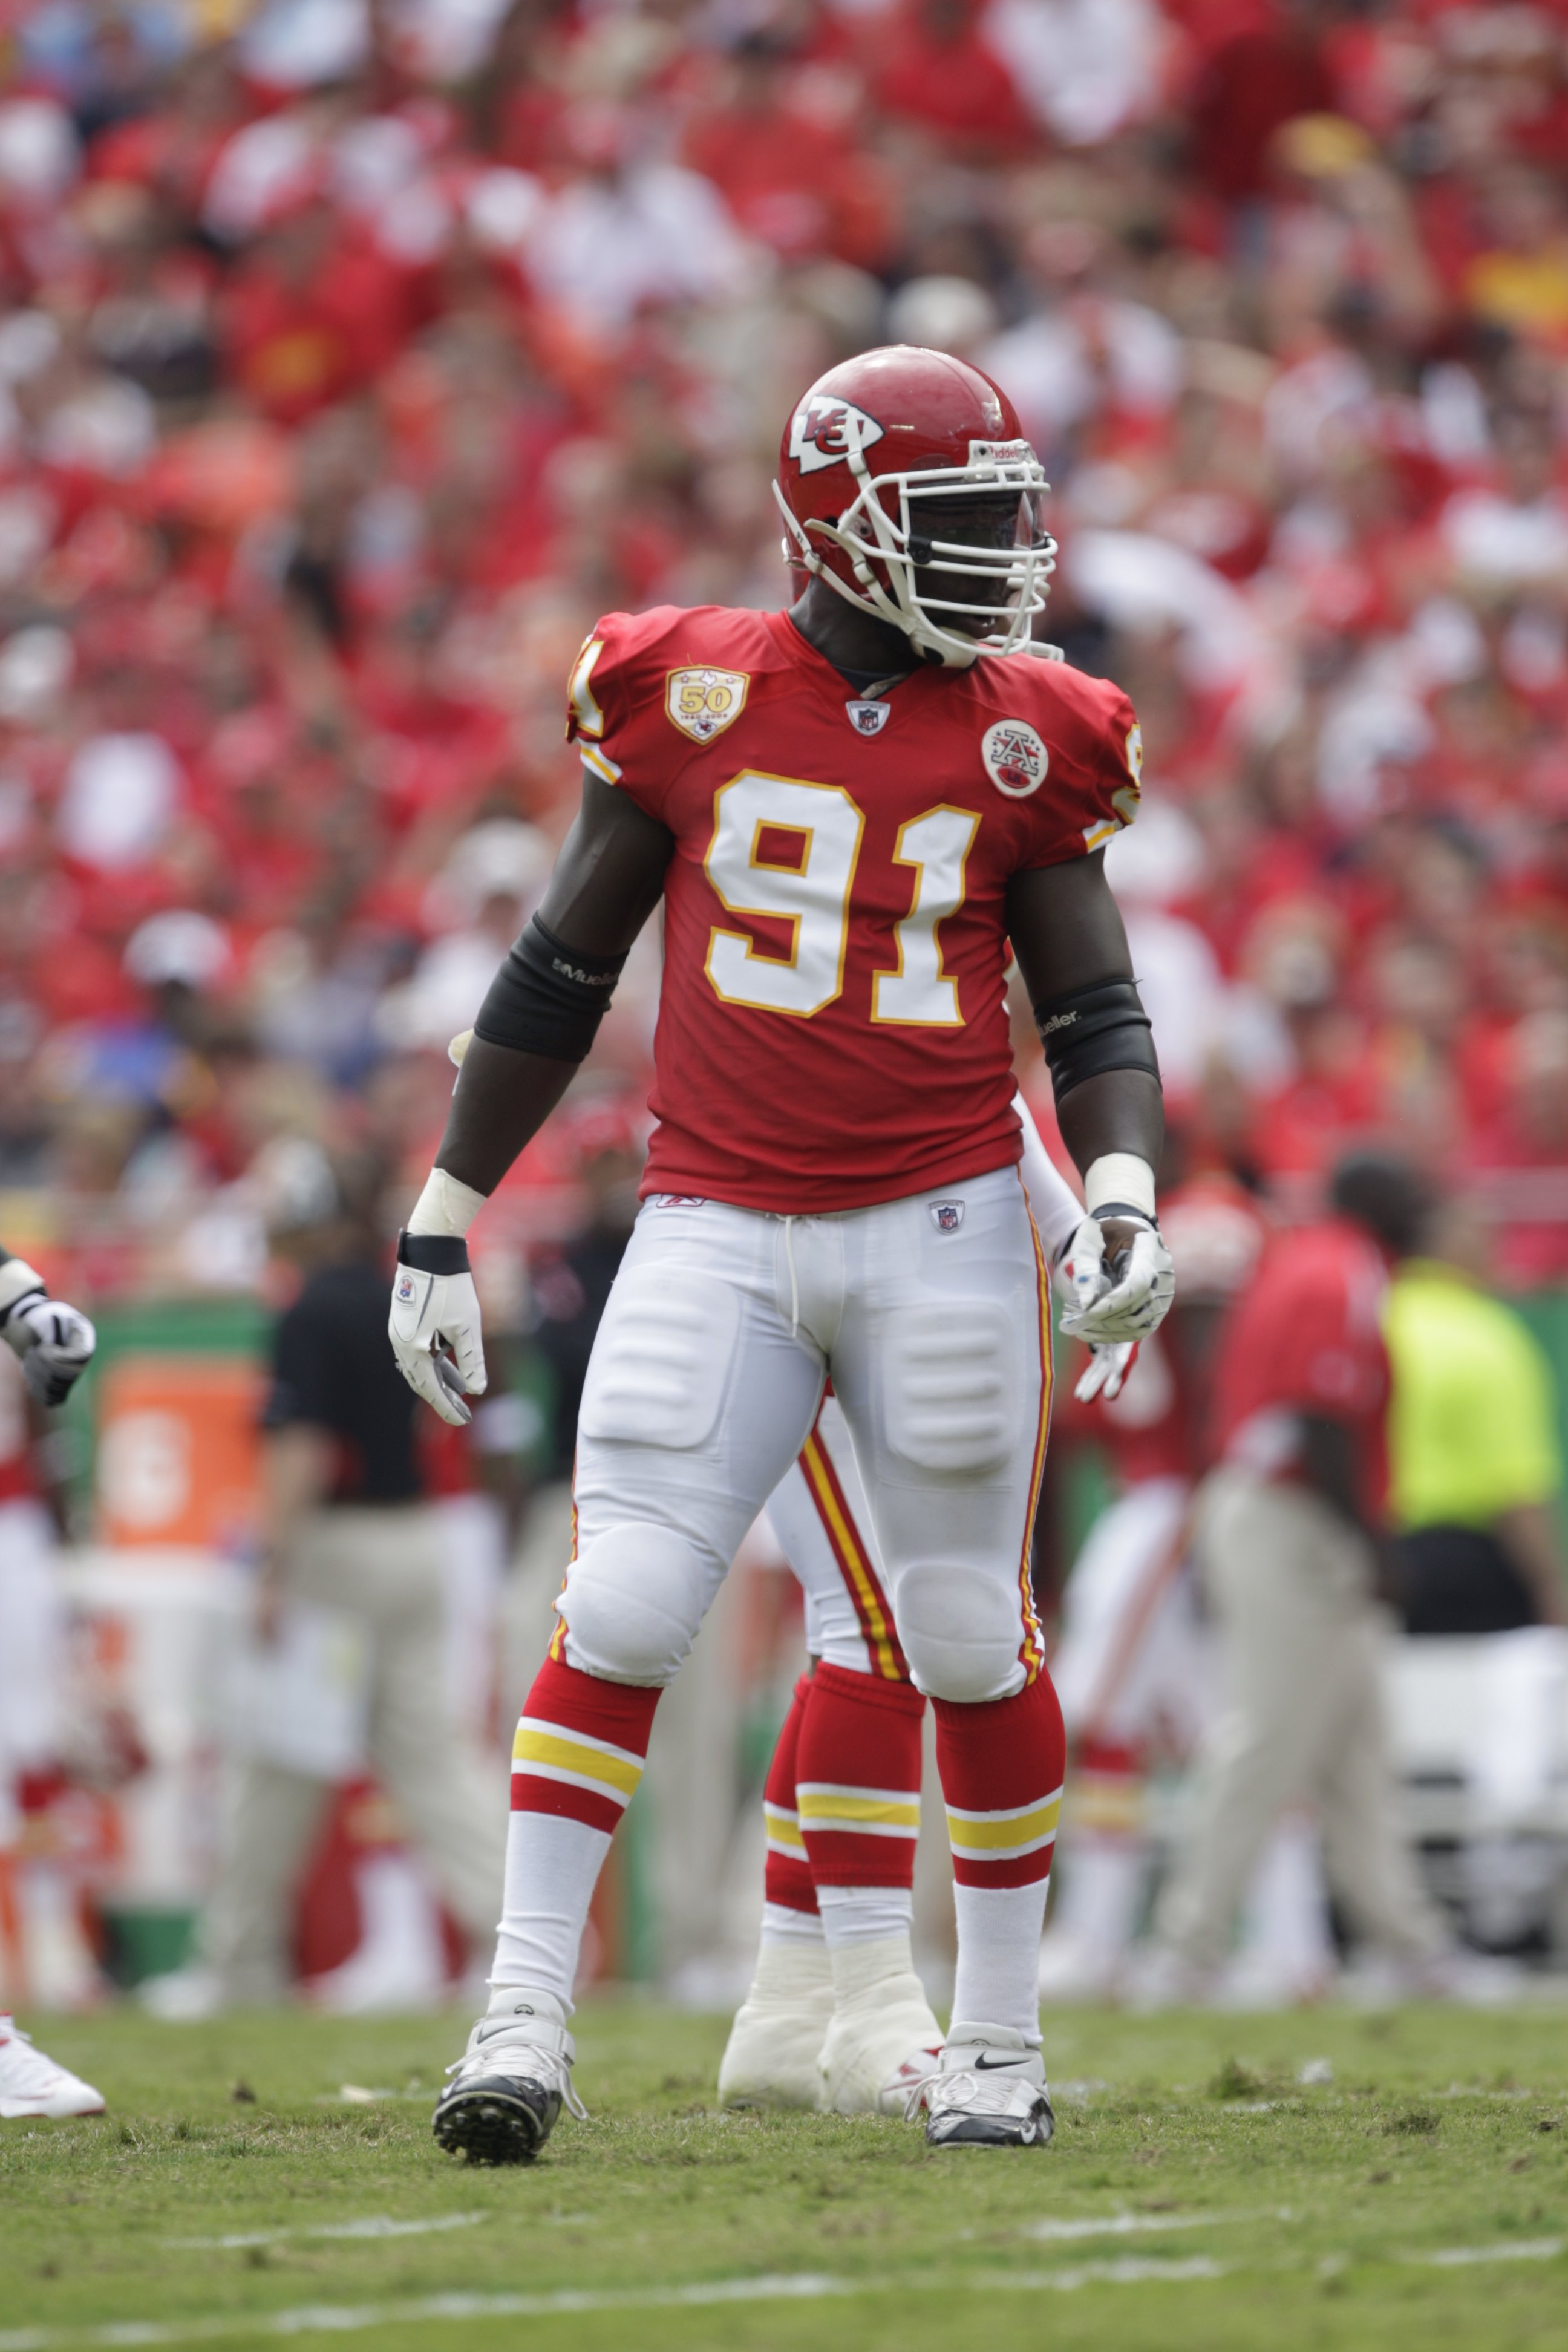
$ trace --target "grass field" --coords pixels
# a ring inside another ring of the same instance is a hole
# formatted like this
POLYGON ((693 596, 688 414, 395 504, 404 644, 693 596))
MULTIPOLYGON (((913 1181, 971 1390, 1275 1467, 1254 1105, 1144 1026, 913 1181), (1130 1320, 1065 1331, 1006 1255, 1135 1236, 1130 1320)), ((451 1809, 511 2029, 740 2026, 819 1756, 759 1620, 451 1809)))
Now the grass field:
POLYGON ((724 2025, 627 2002, 582 2011, 578 2077, 593 2121, 562 2124, 545 2158, 529 2171, 474 2171, 440 2156, 428 2134, 429 2098, 463 2029, 452 2019, 349 2024, 268 2016, 174 2029, 123 2013, 47 2027, 47 2047, 103 2087, 113 2112, 98 2123, 0 2125, 0 2352, 116 2345, 308 2343, 356 2332, 375 2347, 664 2352, 666 2347, 879 2347, 1232 2352, 1346 2346, 1568 2347, 1568 2017, 1547 2011, 1131 2020, 1089 2011, 1058 2015, 1047 2036, 1060 2122, 1049 2151, 932 2153, 902 2124, 717 2114, 711 2092, 724 2025), (342 2098, 344 2084, 389 2094, 373 2103, 342 2098))

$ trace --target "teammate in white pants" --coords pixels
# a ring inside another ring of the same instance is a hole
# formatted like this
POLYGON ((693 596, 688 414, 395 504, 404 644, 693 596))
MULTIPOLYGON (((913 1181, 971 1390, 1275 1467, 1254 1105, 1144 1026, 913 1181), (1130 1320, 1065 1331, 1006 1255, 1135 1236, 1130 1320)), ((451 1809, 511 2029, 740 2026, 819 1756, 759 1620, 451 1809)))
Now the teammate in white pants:
MULTIPOLYGON (((0 1248, 0 1333, 19 1360, 27 1394, 47 1408, 61 1403, 93 1355, 97 1339, 90 1322, 75 1308, 49 1297, 43 1279, 27 1263, 0 1248)), ((102 2113, 105 2103, 100 2094, 38 2051, 6 2013, 0 2013, 0 2118, 46 2117, 58 2119, 102 2113)), ((4 1636, 6 1600, 16 1601, 29 1617, 37 1613, 27 1602, 37 1591, 37 1506, 15 1490, 0 1500, 0 1515, 13 1521, 9 1529, 0 1531, 0 1548, 17 1547, 17 1579, 28 1592, 0 1596, 0 1637, 4 1636)), ((0 1723, 0 1811, 10 1803, 5 1767, 7 1726, 0 1723)), ((5 1549, 0 1549, 0 1580, 6 1576, 5 1549)))

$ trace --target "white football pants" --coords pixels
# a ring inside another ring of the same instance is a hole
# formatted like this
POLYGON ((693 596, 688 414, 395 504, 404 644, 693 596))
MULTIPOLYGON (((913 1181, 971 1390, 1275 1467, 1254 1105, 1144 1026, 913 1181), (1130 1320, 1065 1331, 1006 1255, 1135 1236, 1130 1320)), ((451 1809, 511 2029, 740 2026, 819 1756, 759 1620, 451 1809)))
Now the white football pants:
POLYGON ((899 1637, 920 1690, 963 1704, 1013 1696, 1043 1654, 1029 1594, 1029 1549, 1049 1405, 1049 1318, 1045 1265, 1017 1169, 1011 1167, 905 1199, 836 1214, 788 1217, 658 1195, 645 1203, 595 1344, 579 1422, 576 1551, 558 1605, 567 1663, 607 1679, 659 1685, 673 1678, 748 1527, 802 1451, 830 1376, 858 1466, 899 1637))
MULTIPOLYGON (((842 1669, 902 1678, 904 1669, 889 1635, 893 1623, 884 1570, 847 1426, 832 1391, 824 1396, 816 1423, 800 1454, 769 1499, 766 1514, 776 1539, 804 1591, 807 1652, 842 1669)), ((1049 1159, 1023 1095, 1014 1097, 1025 1140, 1019 1170, 1047 1260, 1053 1260, 1081 1218, 1082 1207, 1049 1159)))
POLYGON ((1066 1582, 1060 1642, 1050 1664, 1069 1736, 1135 1748, 1158 1738, 1179 1753, 1190 1752, 1201 1738, 1213 1708, 1208 1695, 1213 1672, 1185 1557, 1192 1488, 1185 1479, 1171 1476, 1139 1481, 1098 1518, 1066 1582))

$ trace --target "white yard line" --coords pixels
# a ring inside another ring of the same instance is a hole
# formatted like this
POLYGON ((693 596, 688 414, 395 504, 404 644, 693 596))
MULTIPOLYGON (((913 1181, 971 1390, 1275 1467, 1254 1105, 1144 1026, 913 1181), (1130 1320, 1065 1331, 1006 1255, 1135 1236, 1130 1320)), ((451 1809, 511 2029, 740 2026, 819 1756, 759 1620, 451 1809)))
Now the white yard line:
POLYGON ((1090 2219, 1047 2219, 1025 2226, 1019 2234, 1037 2241, 1055 2242, 1141 2233, 1153 2233, 1263 2221, 1289 2221, 1295 2218, 1289 2208, 1263 2210, 1187 2213, 1121 2212, 1113 2216, 1090 2219))
POLYGON ((449 2231, 478 2225, 488 2217, 484 2212, 479 2211, 398 2221, 387 2217, 374 2217, 337 2223, 203 2237, 171 2238, 163 2242, 166 2247, 180 2249, 237 2249, 281 2243, 292 2240, 373 2240, 394 2239, 449 2231))
POLYGON ((1213 2281, 1227 2274, 1223 2267, 1204 2256, 1178 2262, 1127 2257, 1066 2269, 920 2280, 907 2273, 858 2279, 808 2273, 732 2279, 673 2287, 623 2291, 562 2290, 552 2294, 451 2294, 370 2305, 311 2305, 251 2316, 231 2313, 180 2321, 122 2322, 86 2328, 47 2328, 0 2332, 0 2352, 121 2352, 121 2347, 180 2346, 248 2335, 265 2338, 357 2332, 436 2321, 453 2323, 500 2318, 531 2318, 781 2301, 845 2298, 960 2285, 964 2293, 1074 2292, 1091 2287, 1213 2281))
POLYGON ((1502 2241, 1481 2246, 1443 2248, 1430 2252, 1408 2252, 1397 2258, 1405 2263, 1435 2267, 1459 2267, 1514 2261, 1549 2261, 1556 2258, 1568 2249, 1568 2240, 1555 2238, 1532 2241, 1502 2241))

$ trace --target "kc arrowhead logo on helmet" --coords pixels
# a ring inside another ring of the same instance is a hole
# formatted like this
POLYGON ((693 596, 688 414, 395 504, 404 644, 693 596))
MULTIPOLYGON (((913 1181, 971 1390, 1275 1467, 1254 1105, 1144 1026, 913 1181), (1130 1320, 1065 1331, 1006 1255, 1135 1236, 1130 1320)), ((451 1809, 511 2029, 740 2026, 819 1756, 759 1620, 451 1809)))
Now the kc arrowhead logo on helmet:
POLYGON ((789 452, 805 474, 846 461, 852 450, 859 454, 884 436, 884 428, 878 421, 850 402, 813 391, 795 412, 790 431, 789 452))

